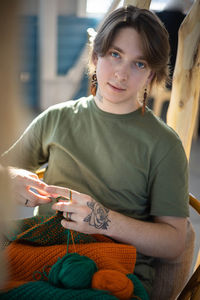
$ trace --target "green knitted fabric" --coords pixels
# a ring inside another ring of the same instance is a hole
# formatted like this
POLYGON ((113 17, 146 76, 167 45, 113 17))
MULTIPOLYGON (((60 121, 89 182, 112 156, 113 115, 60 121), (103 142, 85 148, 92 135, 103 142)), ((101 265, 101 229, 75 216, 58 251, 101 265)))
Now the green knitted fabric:
POLYGON ((107 292, 98 290, 90 289, 81 289, 77 290, 71 289, 64 289, 56 287, 52 285, 48 282, 42 281, 38 281, 36 282, 30 282, 12 290, 6 293, 0 294, 0 299, 5 300, 17 300, 15 299, 24 300, 53 300, 62 300, 60 299, 68 300, 72 300, 70 299, 77 300, 116 300, 116 297, 108 294, 107 292))
MULTIPOLYGON (((70 299, 81 300, 111 300, 118 299, 114 296, 109 294, 105 291, 92 289, 69 289, 59 288, 50 284, 49 282, 43 281, 36 281, 34 282, 30 282, 19 287, 11 290, 6 293, 0 294, 0 299, 5 300, 17 300, 15 299, 25 300, 29 299, 30 300, 53 300, 51 299, 57 300, 64 299, 66 300, 70 299)), ((150 300, 142 284, 135 274, 128 274, 127 277, 133 281, 134 287, 134 295, 138 297, 142 300, 150 300)), ((131 299, 136 299, 135 296, 131 299)))
POLYGON ((4 234, 9 241, 14 241, 20 233, 24 232, 30 228, 45 221, 48 218, 45 216, 36 216, 38 217, 33 217, 29 218, 14 220, 10 222, 12 222, 10 228, 9 226, 9 231, 4 232, 4 234))
MULTIPOLYGON (((16 222, 15 231, 7 234, 8 239, 12 241, 16 240, 41 246, 50 245, 66 244, 68 241, 67 239, 69 230, 61 226, 61 221, 63 217, 61 213, 51 217, 34 217, 21 220, 16 222)), ((97 240, 94 235, 85 234, 78 232, 73 231, 73 235, 75 244, 79 244, 97 242, 97 240)), ((69 244, 72 244, 71 233, 70 235, 69 244)))

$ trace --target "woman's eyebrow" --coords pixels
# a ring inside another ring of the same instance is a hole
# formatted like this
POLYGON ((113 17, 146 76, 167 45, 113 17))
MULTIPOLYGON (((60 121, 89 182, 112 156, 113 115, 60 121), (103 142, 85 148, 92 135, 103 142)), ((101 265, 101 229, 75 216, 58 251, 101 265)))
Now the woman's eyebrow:
MULTIPOLYGON (((113 45, 112 44, 110 48, 119 52, 123 54, 126 52, 122 51, 124 50, 120 48, 120 47, 113 45)), ((144 56, 139 56, 141 55, 137 56, 133 59, 136 60, 141 60, 145 62, 146 62, 146 60, 144 56)))
POLYGON ((112 44, 110 48, 118 51, 124 54, 124 52, 120 47, 113 45, 112 44))

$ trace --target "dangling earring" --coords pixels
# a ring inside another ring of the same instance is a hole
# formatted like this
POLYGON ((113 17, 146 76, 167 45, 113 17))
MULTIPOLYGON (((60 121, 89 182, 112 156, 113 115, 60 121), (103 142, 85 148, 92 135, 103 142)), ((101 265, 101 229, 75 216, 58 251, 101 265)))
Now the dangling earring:
POLYGON ((91 87, 91 93, 94 97, 96 95, 97 87, 97 82, 96 69, 93 75, 92 74, 91 87))
POLYGON ((142 115, 144 115, 145 111, 146 102, 147 96, 147 87, 145 87, 144 91, 143 100, 142 111, 142 115))

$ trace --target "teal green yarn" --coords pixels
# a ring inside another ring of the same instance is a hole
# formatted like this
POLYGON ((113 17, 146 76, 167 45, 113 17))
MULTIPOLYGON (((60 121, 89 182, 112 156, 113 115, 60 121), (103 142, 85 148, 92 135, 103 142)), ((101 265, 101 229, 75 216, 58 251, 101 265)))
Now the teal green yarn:
POLYGON ((61 300, 61 299, 68 300, 117 300, 117 298, 111 295, 104 291, 97 290, 91 289, 83 289, 77 290, 61 288, 56 287, 52 285, 48 282, 42 281, 36 281, 34 282, 30 282, 9 291, 5 293, 0 294, 0 300, 17 300, 15 299, 24 300, 61 300))
MULTIPOLYGON (((127 277, 133 282, 134 288, 134 296, 138 296, 141 300, 150 300, 148 295, 143 285, 139 279, 135 274, 127 274, 127 277)), ((135 299, 134 297, 133 299, 135 299)))
POLYGON ((52 267, 49 274, 48 279, 50 283, 58 287, 62 287, 74 289, 90 288, 93 275, 97 270, 97 267, 95 262, 86 256, 82 256, 76 253, 70 253, 65 255, 62 259, 58 259, 58 260, 52 267))

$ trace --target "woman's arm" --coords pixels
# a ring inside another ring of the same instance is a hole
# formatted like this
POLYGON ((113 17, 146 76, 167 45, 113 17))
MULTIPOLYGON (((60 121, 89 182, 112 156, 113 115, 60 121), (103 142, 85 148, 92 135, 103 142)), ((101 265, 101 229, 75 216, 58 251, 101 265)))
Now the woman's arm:
MULTIPOLYGON (((150 256, 168 259, 173 259, 179 255, 183 249, 185 244, 186 230, 186 218, 170 217, 165 216, 161 217, 155 217, 153 222, 140 221, 108 209, 103 206, 87 195, 72 191, 72 201, 61 201, 53 205, 52 209, 62 211, 65 218, 61 223, 66 228, 90 234, 103 234, 113 238, 121 242, 131 244, 135 246, 138 252, 150 256), (65 219, 70 216, 71 222, 65 219)), ((52 186, 47 186, 46 191, 54 196, 59 195, 69 198, 69 190, 65 188, 52 186)))
POLYGON ((47 148, 44 147, 45 138, 48 138, 49 131, 45 127, 47 120, 48 115, 47 112, 43 112, 43 113, 36 117, 26 129, 16 142, 5 152, 1 155, 1 161, 7 166, 11 181, 11 186, 15 202, 19 204, 24 205, 31 207, 51 202, 51 201, 44 189, 47 185, 39 179, 38 176, 34 173, 40 166, 48 161, 48 156, 49 154, 47 148))
POLYGON ((158 257, 168 259, 173 259, 180 255, 185 246, 186 230, 187 219, 185 218, 163 216, 154 218, 154 222, 146 222, 137 220, 120 214, 112 211, 110 213, 110 217, 112 221, 110 227, 109 235, 113 238, 122 242, 132 244, 136 247, 137 251, 149 256, 158 257))

